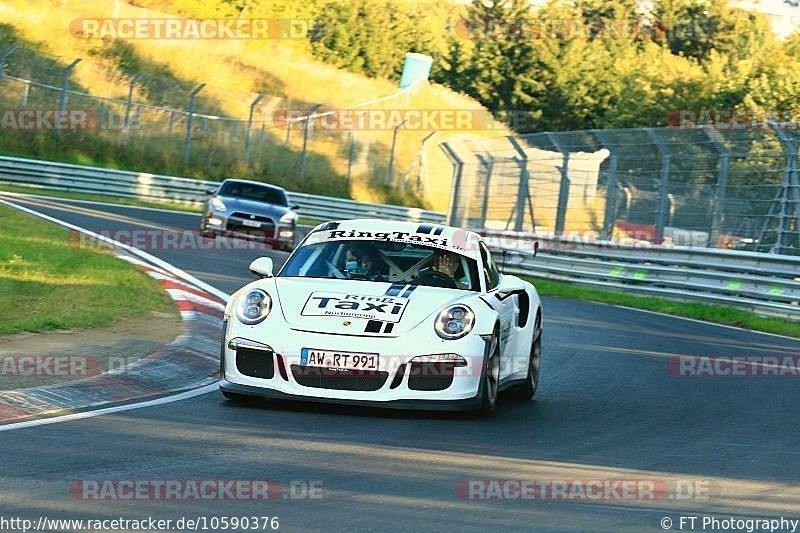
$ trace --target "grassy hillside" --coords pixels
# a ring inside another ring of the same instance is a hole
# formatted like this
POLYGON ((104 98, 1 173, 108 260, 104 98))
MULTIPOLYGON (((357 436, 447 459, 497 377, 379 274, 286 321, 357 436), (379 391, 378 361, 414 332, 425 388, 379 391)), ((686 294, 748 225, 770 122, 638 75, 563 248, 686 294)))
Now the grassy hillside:
MULTIPOLYGON (((126 41, 79 37, 70 32, 70 25, 75 19, 109 17, 132 18, 162 18, 176 14, 183 16, 210 16, 203 2, 157 2, 115 3, 102 0, 31 2, 24 0, 1 0, 0 5, 0 44, 17 43, 24 47, 8 58, 8 74, 60 85, 61 69, 77 57, 83 58, 73 72, 71 88, 113 98, 126 99, 130 79, 138 72, 146 73, 134 89, 134 101, 185 109, 191 89, 199 83, 208 83, 197 99, 197 112, 246 119, 252 99, 260 92, 268 95, 256 109, 255 118, 271 118, 277 109, 299 110, 320 102, 326 108, 342 108, 398 91, 393 83, 345 72, 311 59, 304 40, 140 40, 126 41)), ((414 130, 400 131, 393 184, 386 181, 392 131, 355 131, 355 160, 350 184, 345 179, 351 139, 347 131, 316 131, 310 140, 305 181, 297 180, 303 133, 296 127, 285 147, 286 130, 281 124, 254 131, 250 166, 245 165, 242 156, 243 132, 218 121, 195 120, 191 162, 185 166, 182 160, 185 123, 178 115, 171 135, 167 130, 168 118, 163 112, 143 111, 139 130, 131 134, 126 147, 121 144, 121 130, 96 133, 30 134, 0 131, 0 151, 16 154, 211 179, 239 176, 271 181, 292 189, 373 201, 414 204, 445 210, 448 204, 451 168, 437 144, 454 136, 495 135, 503 131, 439 132, 426 146, 428 180, 421 199, 413 187, 404 186, 401 180, 418 156, 421 140, 430 132, 414 130)), ((483 109, 474 101, 438 85, 426 85, 403 97, 369 107, 408 109, 483 109)), ((1 103, 17 105, 23 88, 7 79, 0 88, 1 103)), ((58 105, 57 93, 34 88, 30 90, 29 105, 36 101, 53 109, 58 105)), ((72 96, 70 107, 97 105, 72 96)), ((125 106, 108 104, 120 114, 125 106)), ((275 16, 299 16, 303 13, 279 13, 275 16)), ((416 173, 411 174, 410 185, 416 185, 416 173)))

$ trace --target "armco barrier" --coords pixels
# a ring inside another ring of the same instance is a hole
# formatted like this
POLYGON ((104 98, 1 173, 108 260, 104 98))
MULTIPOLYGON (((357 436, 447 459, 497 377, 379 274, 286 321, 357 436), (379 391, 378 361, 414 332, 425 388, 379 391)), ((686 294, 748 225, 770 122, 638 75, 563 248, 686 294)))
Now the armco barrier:
MULTIPOLYGON (((208 181, 161 175, 108 169, 53 162, 7 157, 0 157, 0 183, 7 183, 34 189, 67 191, 195 205, 202 203, 206 197, 205 189, 220 183, 208 181)), ((438 223, 445 222, 445 215, 439 212, 393 205, 364 203, 346 199, 292 192, 288 192, 289 202, 300 206, 299 213, 304 218, 323 220, 372 217, 438 223)))
POLYGON ((700 301, 745 309, 764 315, 800 320, 800 257, 707 248, 653 246, 646 244, 623 244, 605 241, 576 241, 550 236, 523 235, 512 232, 482 232, 490 248, 499 253, 506 249, 505 257, 498 255, 497 260, 505 263, 504 270, 511 273, 572 282, 599 288, 612 288, 653 297, 700 301), (540 242, 540 250, 534 259, 532 251, 534 241, 540 242))

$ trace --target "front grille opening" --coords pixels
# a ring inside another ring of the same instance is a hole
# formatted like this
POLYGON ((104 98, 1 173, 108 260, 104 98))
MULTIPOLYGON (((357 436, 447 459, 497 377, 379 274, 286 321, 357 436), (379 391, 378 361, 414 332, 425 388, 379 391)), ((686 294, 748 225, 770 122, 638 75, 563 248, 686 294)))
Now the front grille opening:
POLYGON ((388 378, 388 372, 369 370, 337 370, 313 366, 291 365, 290 368, 293 376, 297 383, 303 386, 317 388, 340 390, 367 391, 375 391, 381 388, 388 378))
POLYGON ((242 219, 251 220, 273 224, 273 220, 269 217, 260 215, 252 215, 247 213, 239 212, 233 212, 230 216, 242 219))
POLYGON ((441 362, 417 363, 411 362, 409 372, 408 386, 410 390, 433 391, 445 390, 452 385, 455 371, 455 363, 451 362, 441 362))
POLYGON ((279 354, 275 354, 277 360, 278 370, 281 377, 284 381, 288 381, 287 370, 286 372, 285 363, 283 357, 279 354))
POLYGON ((227 231, 236 233, 238 237, 247 238, 255 240, 267 240, 275 238, 275 225, 262 224, 260 228, 252 228, 230 218, 226 227, 227 231))
POLYGON ((406 364, 401 364, 398 368, 397 372, 390 386, 390 389, 396 389, 401 383, 405 373, 406 364))
POLYGON ((236 365, 239 372, 243 375, 253 377, 265 379, 272 379, 274 376, 274 363, 273 352, 270 350, 260 350, 239 346, 236 350, 236 365))

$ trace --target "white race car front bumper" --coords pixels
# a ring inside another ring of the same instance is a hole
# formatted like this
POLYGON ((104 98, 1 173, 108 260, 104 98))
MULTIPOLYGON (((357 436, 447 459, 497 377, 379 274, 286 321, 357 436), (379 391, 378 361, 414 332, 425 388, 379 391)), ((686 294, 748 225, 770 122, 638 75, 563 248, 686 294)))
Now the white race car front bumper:
POLYGON ((480 407, 481 381, 488 342, 475 332, 455 341, 446 341, 437 336, 430 325, 423 324, 408 334, 396 337, 324 334, 294 330, 278 320, 255 326, 247 326, 232 318, 227 322, 221 353, 220 387, 222 391, 276 398, 288 398, 346 404, 378 405, 383 407, 450 410, 468 410, 480 407), (354 353, 378 354, 380 363, 377 371, 345 371, 301 365, 301 354, 303 348, 354 353), (455 366, 451 364, 411 362, 414 357, 433 354, 457 354, 463 358, 464 366, 455 366), (261 346, 246 346, 254 342, 261 346))

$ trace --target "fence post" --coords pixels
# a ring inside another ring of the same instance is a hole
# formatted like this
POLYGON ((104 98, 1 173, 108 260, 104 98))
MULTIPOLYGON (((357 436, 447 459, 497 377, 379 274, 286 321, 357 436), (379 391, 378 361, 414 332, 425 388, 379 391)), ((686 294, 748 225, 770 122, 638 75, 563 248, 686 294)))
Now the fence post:
MULTIPOLYGON (((67 94, 68 84, 71 73, 74 68, 81 60, 81 58, 76 58, 73 62, 63 69, 62 74, 62 83, 59 107, 60 114, 62 115, 66 112, 67 100, 67 94)), ((61 135, 61 130, 57 128, 57 133, 61 135)))
POLYGON ((458 212, 459 202, 458 191, 460 190, 464 163, 458 156, 448 142, 444 142, 439 145, 453 165, 453 183, 452 187, 447 225, 454 226, 462 226, 461 222, 458 218, 458 212))
POLYGON ((191 133, 193 118, 195 107, 196 96, 206 85, 204 82, 195 87, 190 94, 189 110, 187 120, 186 134, 184 146, 184 163, 188 165, 190 157, 191 133))
POLYGON ((405 119, 394 127, 391 149, 389 162, 388 175, 388 183, 391 184, 393 183, 394 173, 394 166, 395 156, 396 142, 399 130, 409 119, 405 119))
MULTIPOLYGON (((303 140, 300 169, 300 179, 303 181, 305 174, 307 151, 307 145, 309 128, 312 115, 317 109, 321 107, 321 104, 315 104, 309 108, 304 125, 303 140)), ((287 136, 287 143, 288 141, 288 134, 287 136)))
POLYGON ((508 136, 507 138, 514 148, 518 156, 517 160, 520 167, 520 175, 515 209, 516 215, 514 229, 516 231, 522 231, 524 222, 525 206, 526 200, 529 195, 529 181, 530 177, 527 169, 528 163, 528 156, 516 138, 512 136, 508 136))
POLYGON ((655 226, 656 227, 655 244, 662 244, 664 236, 664 229, 667 223, 667 213, 669 201, 669 177, 671 154, 669 149, 657 136, 651 128, 645 128, 646 132, 652 141, 657 147, 662 157, 659 188, 659 195, 657 207, 655 226))
POLYGON ((349 135, 348 158, 348 164, 346 178, 348 185, 351 183, 351 175, 352 167, 354 159, 355 151, 355 137, 353 132, 351 131, 349 135))
POLYGON ((130 118, 130 114, 132 102, 132 96, 134 88, 135 83, 144 76, 144 72, 139 72, 132 78, 129 84, 129 88, 126 106, 123 129, 123 144, 126 146, 129 134, 130 118))
POLYGON ((244 161, 245 165, 249 165, 250 140, 254 111, 255 107, 266 95, 262 93, 257 96, 253 101, 250 106, 246 132, 245 138, 244 155, 244 161))
POLYGON ((427 158, 427 153, 425 150, 425 144, 438 132, 435 130, 422 139, 419 155, 419 164, 417 172, 416 188, 417 194, 422 194, 422 176, 424 171, 425 177, 425 188, 427 191, 428 185, 427 158))
POLYGON ((610 154, 607 186, 603 225, 601 229, 600 240, 612 240, 615 223, 617 215, 617 206, 619 189, 617 176, 618 162, 618 157, 614 150, 611 143, 603 130, 591 130, 605 148, 609 150, 610 154))
POLYGON ((796 218, 796 225, 795 232, 797 233, 798 245, 800 245, 800 179, 798 179, 798 145, 785 131, 781 129, 775 121, 769 121, 769 125, 775 132, 780 141, 788 150, 783 179, 763 226, 759 239, 758 247, 760 247, 772 218, 776 202, 779 206, 778 221, 775 251, 778 255, 786 253, 786 246, 785 241, 787 234, 791 234, 791 225, 792 217, 796 218), (787 206, 790 202, 794 205, 793 209, 787 206), (787 212, 790 208, 795 212, 787 212))
POLYGON ((719 169, 712 210, 712 220, 709 235, 709 247, 718 247, 722 224, 724 216, 724 210, 725 192, 729 167, 730 151, 725 145, 721 136, 717 130, 713 128, 704 128, 704 132, 714 145, 719 153, 719 169))
POLYGON ((5 76, 5 71, 6 61, 9 55, 13 53, 14 51, 18 49, 18 45, 14 44, 5 50, 0 56, 0 83, 5 76))
POLYGON ((486 229, 486 222, 488 211, 489 193, 494 164, 494 158, 491 153, 487 153, 488 159, 484 160, 482 156, 478 156, 479 160, 484 164, 486 176, 485 180, 483 200, 481 208, 481 227, 486 229))
POLYGON ((25 81, 24 85, 21 102, 20 105, 22 107, 27 106, 28 102, 29 95, 30 89, 30 81, 25 81))
POLYGON ((555 224, 555 236, 562 236, 565 228, 566 214, 569 198, 570 181, 569 176, 569 161, 570 153, 562 148, 556 136, 552 132, 547 132, 546 135, 557 151, 561 153, 562 157, 562 165, 559 169, 561 175, 555 224))

